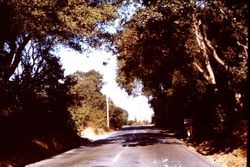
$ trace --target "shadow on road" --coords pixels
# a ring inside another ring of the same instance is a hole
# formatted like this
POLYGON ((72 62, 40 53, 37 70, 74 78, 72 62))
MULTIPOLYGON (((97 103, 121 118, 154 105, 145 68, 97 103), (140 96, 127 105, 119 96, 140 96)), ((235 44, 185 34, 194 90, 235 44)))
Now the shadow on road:
POLYGON ((118 131, 122 131, 135 130, 145 130, 148 129, 146 130, 150 129, 154 129, 154 126, 150 125, 146 125, 148 126, 125 126, 118 131))
POLYGON ((121 135, 117 135, 113 137, 110 137, 106 139, 98 140, 94 142, 89 145, 90 147, 94 147, 102 145, 109 144, 120 143, 122 146, 127 147, 132 147, 145 146, 157 144, 159 143, 164 144, 183 144, 181 141, 175 138, 175 134, 170 132, 170 131, 165 130, 165 131, 153 129, 155 128, 151 126, 134 126, 132 127, 127 127, 120 129, 122 130, 119 131, 123 133, 121 135), (136 134, 135 131, 139 131, 136 134))

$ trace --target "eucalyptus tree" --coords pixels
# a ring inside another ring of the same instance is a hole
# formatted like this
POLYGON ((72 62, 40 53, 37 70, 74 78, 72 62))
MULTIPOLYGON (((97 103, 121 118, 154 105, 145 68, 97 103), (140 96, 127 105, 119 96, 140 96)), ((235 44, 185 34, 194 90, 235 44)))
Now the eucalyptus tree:
POLYGON ((164 1, 157 0, 153 1, 144 1, 143 6, 126 25, 123 32, 122 30, 116 40, 117 47, 119 68, 119 75, 118 82, 131 93, 138 83, 142 83, 144 94, 150 98, 152 106, 155 112, 155 120, 164 125, 167 121, 176 120, 172 125, 180 128, 183 123, 183 117, 186 115, 193 117, 194 122, 197 132, 207 134, 217 131, 225 131, 230 132, 237 120, 232 120, 240 117, 244 114, 246 107, 244 100, 246 97, 246 86, 248 47, 247 6, 244 0, 238 2, 217 0, 213 1, 164 1))

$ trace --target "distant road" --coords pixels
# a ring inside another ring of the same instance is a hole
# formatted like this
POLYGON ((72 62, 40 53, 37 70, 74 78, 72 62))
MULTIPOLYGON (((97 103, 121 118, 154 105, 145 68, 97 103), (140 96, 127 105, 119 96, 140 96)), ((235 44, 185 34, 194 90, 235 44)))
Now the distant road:
POLYGON ((27 165, 27 167, 109 167, 107 166, 114 167, 212 167, 213 165, 201 155, 191 150, 185 146, 183 142, 171 136, 172 134, 155 129, 151 126, 127 126, 113 133, 106 139, 96 141, 88 145, 82 146, 46 160, 41 161, 33 164, 27 165))

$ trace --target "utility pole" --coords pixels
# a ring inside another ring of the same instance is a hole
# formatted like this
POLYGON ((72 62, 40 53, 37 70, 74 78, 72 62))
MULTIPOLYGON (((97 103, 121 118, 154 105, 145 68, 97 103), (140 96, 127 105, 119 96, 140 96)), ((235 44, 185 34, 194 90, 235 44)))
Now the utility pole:
POLYGON ((106 102, 107 108, 106 106, 107 110, 106 112, 107 118, 107 127, 109 128, 110 127, 109 122, 109 106, 108 95, 106 95, 106 102))

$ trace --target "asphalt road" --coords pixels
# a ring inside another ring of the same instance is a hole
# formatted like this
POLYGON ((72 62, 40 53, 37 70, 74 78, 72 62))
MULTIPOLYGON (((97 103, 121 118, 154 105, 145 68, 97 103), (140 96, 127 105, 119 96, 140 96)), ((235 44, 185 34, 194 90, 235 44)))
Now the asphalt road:
POLYGON ((107 166, 116 167, 209 167, 213 166, 210 162, 201 155, 191 150, 181 141, 175 138, 169 133, 155 129, 151 126, 135 126, 131 127, 125 127, 122 129, 111 134, 108 138, 96 141, 88 145, 82 146, 46 160, 41 161, 33 164, 27 165, 27 167, 109 167, 107 166))

